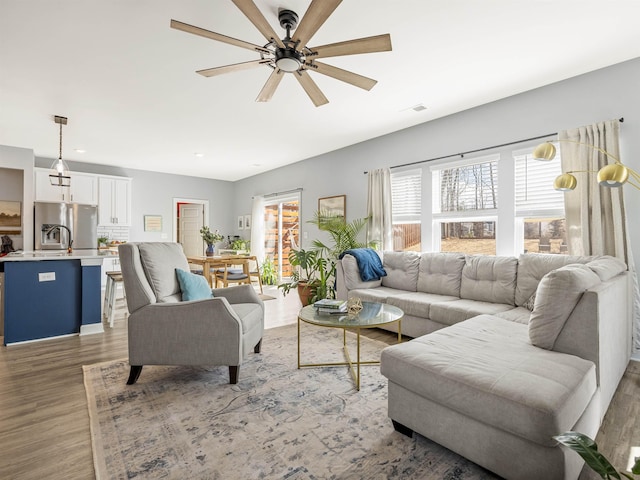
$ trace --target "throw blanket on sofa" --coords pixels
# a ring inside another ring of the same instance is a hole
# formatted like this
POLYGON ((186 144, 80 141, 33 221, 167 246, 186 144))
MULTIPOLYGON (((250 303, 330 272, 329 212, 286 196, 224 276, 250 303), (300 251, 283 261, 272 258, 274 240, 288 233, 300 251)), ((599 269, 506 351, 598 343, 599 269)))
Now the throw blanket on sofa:
POLYGON ((356 260, 360 274, 361 279, 364 281, 378 280, 387 274, 383 267, 381 260, 375 250, 368 248, 358 248, 347 250, 341 254, 338 259, 342 259, 344 255, 348 254, 353 256, 356 260))

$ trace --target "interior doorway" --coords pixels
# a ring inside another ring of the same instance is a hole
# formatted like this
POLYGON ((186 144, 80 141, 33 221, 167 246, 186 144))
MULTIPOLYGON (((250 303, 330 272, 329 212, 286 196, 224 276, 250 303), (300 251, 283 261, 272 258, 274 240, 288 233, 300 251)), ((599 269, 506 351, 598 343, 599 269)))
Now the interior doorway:
POLYGON ((175 213, 174 222, 173 241, 180 243, 183 247, 186 256, 199 256, 205 254, 205 246, 200 233, 201 226, 208 226, 209 212, 209 200, 178 198, 173 198, 173 210, 175 213))

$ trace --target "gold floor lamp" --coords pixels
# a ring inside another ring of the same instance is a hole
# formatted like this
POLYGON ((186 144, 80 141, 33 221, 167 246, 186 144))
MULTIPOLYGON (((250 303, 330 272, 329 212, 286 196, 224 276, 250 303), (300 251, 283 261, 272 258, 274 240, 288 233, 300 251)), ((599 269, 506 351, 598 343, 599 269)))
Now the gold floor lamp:
MULTIPOLYGON (((577 180, 573 173, 597 173, 597 180, 600 186, 611 188, 615 188, 622 187, 626 182, 640 191, 640 174, 624 164, 617 158, 603 149, 594 145, 570 140, 556 140, 560 142, 572 143, 593 148, 614 160, 615 163, 602 167, 599 171, 583 170, 572 170, 559 175, 554 182, 554 189, 561 191, 570 191, 575 189, 577 185, 577 180)), ((533 159, 541 161, 550 161, 555 157, 556 149, 554 145, 550 142, 546 142, 537 146, 533 152, 533 159)))

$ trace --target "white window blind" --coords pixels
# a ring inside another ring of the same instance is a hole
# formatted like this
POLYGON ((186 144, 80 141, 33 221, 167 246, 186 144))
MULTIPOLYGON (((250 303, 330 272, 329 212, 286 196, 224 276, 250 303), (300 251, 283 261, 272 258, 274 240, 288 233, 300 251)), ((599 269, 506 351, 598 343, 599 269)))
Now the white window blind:
POLYGON ((530 150, 513 152, 515 164, 515 213, 517 217, 564 217, 564 193, 557 191, 553 188, 554 179, 561 174, 561 163, 559 157, 559 148, 555 160, 548 162, 534 160, 530 150))
POLYGON ((434 204, 434 213, 461 212, 492 210, 497 208, 498 176, 497 156, 490 159, 485 159, 476 163, 472 163, 446 168, 436 168, 432 170, 436 182, 435 186, 439 195, 434 204))
POLYGON ((394 224, 419 223, 421 216, 421 199, 422 169, 416 169, 391 174, 392 199, 392 221, 394 224))

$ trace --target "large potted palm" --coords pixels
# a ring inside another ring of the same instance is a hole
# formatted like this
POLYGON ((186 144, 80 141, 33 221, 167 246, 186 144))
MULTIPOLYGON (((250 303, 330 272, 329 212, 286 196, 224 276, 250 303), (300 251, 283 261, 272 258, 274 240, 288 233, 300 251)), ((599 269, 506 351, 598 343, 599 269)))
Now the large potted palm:
POLYGON ((367 218, 358 218, 346 224, 343 217, 337 217, 321 212, 316 212, 313 219, 308 222, 317 226, 319 230, 323 231, 329 234, 331 242, 325 243, 319 239, 314 239, 310 250, 299 249, 290 251, 289 262, 294 268, 290 281, 279 285, 285 295, 293 288, 297 288, 303 305, 304 306, 324 298, 335 298, 335 277, 337 261, 342 252, 354 248, 375 247, 376 242, 363 242, 358 239, 367 224, 367 218))
POLYGON ((302 305, 305 306, 327 296, 327 260, 321 256, 319 251, 315 250, 296 249, 292 249, 288 257, 290 265, 294 268, 289 282, 282 283, 277 287, 282 289, 285 296, 293 289, 297 289, 302 305))

